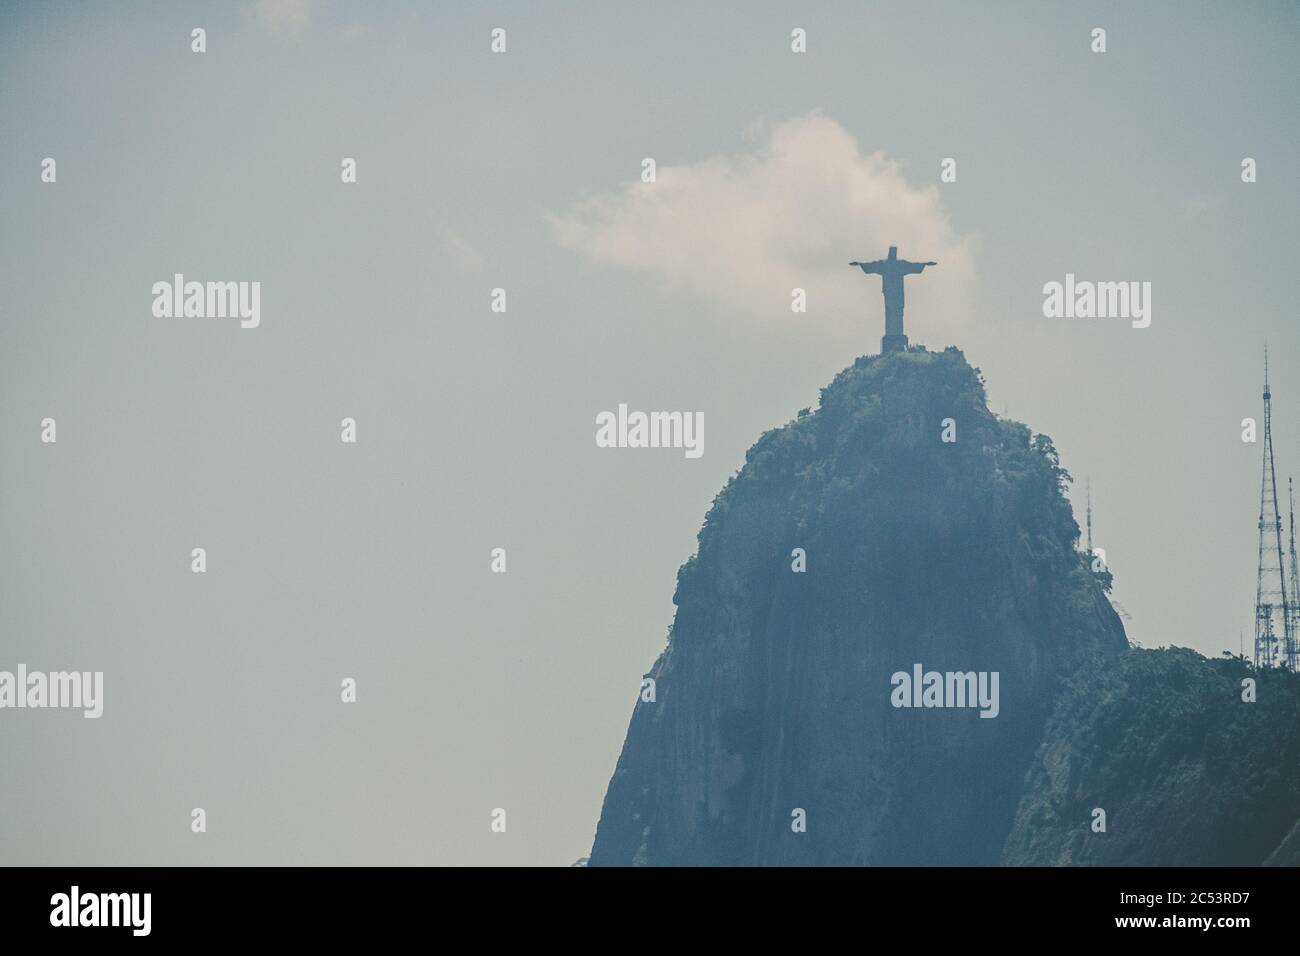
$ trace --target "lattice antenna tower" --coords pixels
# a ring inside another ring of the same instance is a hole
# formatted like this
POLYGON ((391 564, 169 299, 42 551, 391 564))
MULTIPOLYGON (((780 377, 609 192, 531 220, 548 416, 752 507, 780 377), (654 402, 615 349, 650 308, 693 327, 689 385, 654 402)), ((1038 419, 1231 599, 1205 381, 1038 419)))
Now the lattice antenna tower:
POLYGON ((1263 455, 1258 529, 1259 537, 1254 655, 1256 667, 1286 666, 1295 655, 1294 641, 1291 629, 1293 621, 1287 598, 1282 542, 1282 522, 1278 505, 1271 427, 1271 392, 1269 384, 1267 346, 1265 348, 1263 455))
POLYGON ((1288 624, 1289 642, 1286 649, 1287 667, 1294 672, 1300 671, 1300 631, 1300 567, 1297 562, 1294 479, 1288 477, 1289 503, 1289 543, 1288 624))

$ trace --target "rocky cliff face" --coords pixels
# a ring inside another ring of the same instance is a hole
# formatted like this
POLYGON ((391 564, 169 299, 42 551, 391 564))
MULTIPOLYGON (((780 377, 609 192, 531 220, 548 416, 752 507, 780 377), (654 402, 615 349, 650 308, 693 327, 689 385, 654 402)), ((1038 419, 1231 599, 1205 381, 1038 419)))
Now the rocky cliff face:
POLYGON ((994 864, 999 862, 1062 681, 1083 659, 1106 668, 1128 650, 1121 622, 1076 551, 1078 530, 1061 488, 1066 479, 1049 440, 988 412, 981 379, 956 348, 938 354, 916 349, 860 359, 823 391, 819 409, 762 436, 714 504, 700 533, 698 553, 679 570, 670 643, 653 667, 655 701, 637 703, 598 826, 590 865, 803 865, 994 864), (928 672, 998 672, 998 716, 985 719, 971 707, 899 708, 891 705, 891 675, 919 664, 928 672), (806 554, 806 572, 793 571, 796 548, 806 554), (806 832, 795 832, 800 810, 806 817, 806 832))

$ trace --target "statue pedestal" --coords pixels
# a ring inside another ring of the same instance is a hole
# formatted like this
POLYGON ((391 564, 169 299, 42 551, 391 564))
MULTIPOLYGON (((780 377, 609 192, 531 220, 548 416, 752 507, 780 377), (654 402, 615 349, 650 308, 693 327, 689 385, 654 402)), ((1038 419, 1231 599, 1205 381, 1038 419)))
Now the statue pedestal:
POLYGON ((882 339, 882 353, 893 351, 905 351, 908 345, 908 339, 906 334, 887 334, 882 339))

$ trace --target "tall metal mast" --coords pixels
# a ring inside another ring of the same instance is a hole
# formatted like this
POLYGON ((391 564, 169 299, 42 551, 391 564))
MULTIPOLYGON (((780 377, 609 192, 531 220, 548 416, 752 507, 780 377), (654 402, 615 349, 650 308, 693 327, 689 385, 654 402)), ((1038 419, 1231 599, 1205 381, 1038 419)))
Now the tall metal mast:
POLYGON ((1295 502, 1293 479, 1288 478, 1290 510, 1289 560, 1288 601, 1287 610, 1289 629, 1289 636, 1286 651, 1286 663, 1288 668, 1294 672, 1300 671, 1300 612, 1300 569, 1297 564, 1295 502))
POLYGON ((1256 667, 1289 666, 1295 659, 1295 648, 1286 590, 1282 544, 1282 523, 1278 505, 1271 428, 1271 393, 1268 380, 1267 345, 1265 351, 1264 418, 1264 434, 1259 523, 1259 557, 1258 564, 1254 654, 1256 667))

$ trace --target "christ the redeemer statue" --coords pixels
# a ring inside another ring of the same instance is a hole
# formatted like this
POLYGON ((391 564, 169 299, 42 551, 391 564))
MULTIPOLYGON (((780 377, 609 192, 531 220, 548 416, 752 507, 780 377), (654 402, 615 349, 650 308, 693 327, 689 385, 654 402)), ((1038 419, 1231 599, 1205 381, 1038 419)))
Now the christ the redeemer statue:
POLYGON ((870 262, 851 262, 850 265, 859 267, 867 274, 878 274, 882 276, 882 289, 885 302, 885 335, 882 340, 882 351, 905 350, 909 341, 903 331, 904 291, 904 276, 921 273, 925 267, 937 265, 934 261, 917 263, 897 258, 897 246, 890 246, 887 259, 870 262))

